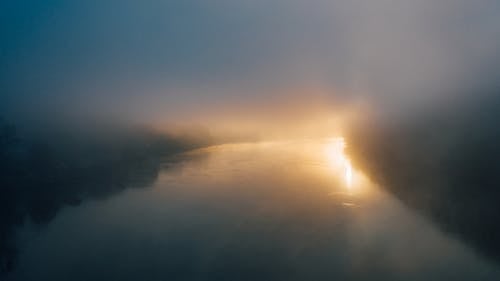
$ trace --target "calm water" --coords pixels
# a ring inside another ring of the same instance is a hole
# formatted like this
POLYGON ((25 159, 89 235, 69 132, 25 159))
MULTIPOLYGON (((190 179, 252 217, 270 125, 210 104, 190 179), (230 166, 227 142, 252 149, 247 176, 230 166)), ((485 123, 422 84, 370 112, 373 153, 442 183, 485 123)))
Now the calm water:
POLYGON ((107 199, 87 201, 78 206, 66 207, 47 225, 39 226, 28 223, 18 231, 19 256, 17 265, 9 280, 282 280, 500 280, 499 266, 486 260, 458 240, 439 231, 433 224, 406 207, 363 176, 362 171, 352 170, 344 158, 336 140, 225 145, 201 150, 184 155, 174 164, 166 164, 153 186, 139 189, 128 189, 107 199))

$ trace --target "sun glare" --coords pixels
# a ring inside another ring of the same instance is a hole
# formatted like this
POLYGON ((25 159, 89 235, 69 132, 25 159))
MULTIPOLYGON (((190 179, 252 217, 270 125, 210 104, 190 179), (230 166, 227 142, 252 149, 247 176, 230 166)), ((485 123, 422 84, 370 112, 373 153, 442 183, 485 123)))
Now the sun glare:
POLYGON ((353 186, 353 169, 351 163, 349 159, 345 153, 346 144, 345 139, 341 137, 333 138, 326 148, 326 155, 328 159, 329 163, 336 171, 340 171, 344 181, 346 188, 350 190, 353 186))

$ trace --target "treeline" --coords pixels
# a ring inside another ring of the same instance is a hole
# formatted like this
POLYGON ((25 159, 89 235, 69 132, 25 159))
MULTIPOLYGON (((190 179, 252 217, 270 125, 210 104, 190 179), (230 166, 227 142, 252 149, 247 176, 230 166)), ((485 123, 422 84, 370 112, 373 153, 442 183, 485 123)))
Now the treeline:
POLYGON ((77 205, 89 198, 105 198, 126 188, 150 186, 156 179, 162 163, 166 157, 205 144, 201 138, 194 140, 173 138, 144 128, 112 127, 42 129, 30 134, 26 133, 21 136, 13 125, 0 118, 0 272, 10 272, 15 265, 16 251, 13 234, 13 230, 27 219, 37 224, 47 223, 56 215, 60 208, 66 205, 77 205))
POLYGON ((401 199, 405 203, 429 217, 444 231, 460 238, 490 258, 500 261, 500 167, 500 95, 490 95, 470 101, 457 103, 446 108, 431 108, 412 118, 401 120, 388 118, 370 122, 358 127, 350 138, 353 149, 350 153, 357 164, 369 174, 372 179, 401 199))

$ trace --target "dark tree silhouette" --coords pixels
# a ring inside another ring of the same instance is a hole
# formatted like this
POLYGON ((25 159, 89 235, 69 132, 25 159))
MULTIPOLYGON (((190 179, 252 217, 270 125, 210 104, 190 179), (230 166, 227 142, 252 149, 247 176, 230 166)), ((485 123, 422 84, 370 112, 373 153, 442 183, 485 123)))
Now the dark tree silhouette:
POLYGON ((500 262, 500 173, 500 127, 497 122, 500 118, 500 99, 490 94, 489 98, 479 99, 475 102, 464 102, 455 107, 435 109, 409 120, 385 120, 362 126, 349 138, 354 148, 350 153, 357 164, 369 174, 371 178, 386 188, 408 205, 418 210, 433 220, 442 230, 460 238, 483 254, 500 262))
POLYGON ((66 205, 77 205, 88 199, 104 199, 127 188, 140 188, 150 186, 156 179, 161 165, 168 156, 202 145, 198 142, 176 139, 144 129, 93 130, 82 133, 64 131, 31 138, 20 138, 16 133, 15 127, 0 119, 0 274, 13 270, 16 260, 16 248, 12 230, 28 219, 37 224, 45 224, 55 217, 59 210, 66 205))

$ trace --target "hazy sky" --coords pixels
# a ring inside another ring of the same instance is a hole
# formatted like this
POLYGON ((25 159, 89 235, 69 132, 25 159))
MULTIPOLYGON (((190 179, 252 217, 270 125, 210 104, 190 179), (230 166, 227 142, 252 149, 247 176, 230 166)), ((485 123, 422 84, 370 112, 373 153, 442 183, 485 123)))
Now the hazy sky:
MULTIPOLYGON (((100 174, 116 177, 115 166, 123 175, 140 168, 124 166, 112 157, 135 160, 138 154, 146 158, 161 154, 151 148, 151 144, 189 147, 193 144, 293 137, 331 136, 339 131, 346 140, 346 151, 354 165, 408 206, 418 210, 473 247, 500 261, 500 243, 491 237, 500 237, 499 217, 500 147, 500 0, 139 0, 0 0, 0 128, 4 133, 2 169, 7 188, 20 189, 5 198, 20 198, 29 202, 11 200, 6 206, 7 232, 12 228, 11 214, 23 214, 22 208, 34 208, 35 215, 44 215, 31 202, 31 192, 47 204, 51 217, 61 205, 79 200, 61 186, 81 174, 91 182, 108 179, 100 174), (189 142, 170 141, 140 129, 137 137, 113 121, 137 123, 167 130, 181 128, 189 142), (67 191, 50 200, 40 195, 44 188, 67 191), (75 130, 58 135, 59 124, 68 125, 75 130), (104 149, 94 143, 93 133, 105 142, 104 149), (362 134, 344 133, 343 126, 362 134), (16 126, 4 126, 3 117, 16 126), (89 167, 100 171, 94 177, 89 167), (93 130, 82 130, 89 122, 93 130)), ((262 178, 235 175, 237 179, 254 186, 270 187, 259 183, 262 178)), ((287 181, 288 170, 273 164, 278 170, 262 170, 287 181)), ((0 242, 0 269, 11 267, 11 259, 2 258, 7 248, 0 242)), ((245 174, 245 160, 227 164, 245 174)), ((148 175, 157 175, 159 164, 148 175)), ((2 235, 9 240, 11 232, 2 235)))
POLYGON ((88 114, 105 114, 142 122, 175 122, 188 119, 195 124, 216 115, 251 114, 285 115, 297 107, 304 113, 304 108, 329 110, 337 105, 363 101, 382 111, 406 112, 437 103, 447 104, 460 95, 475 95, 462 89, 497 83, 500 40, 500 2, 492 0, 467 1, 457 0, 338 0, 326 1, 271 0, 241 1, 219 0, 146 1, 116 0, 62 1, 55 0, 37 1, 4 0, 0 4, 0 98, 2 111, 33 116, 33 112, 84 112, 88 114))

